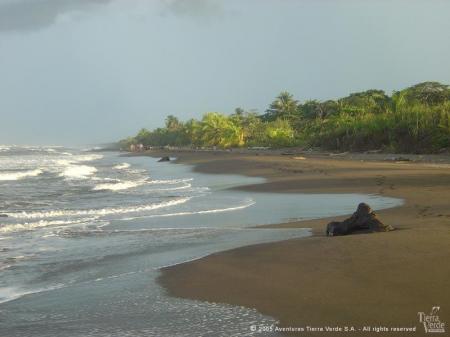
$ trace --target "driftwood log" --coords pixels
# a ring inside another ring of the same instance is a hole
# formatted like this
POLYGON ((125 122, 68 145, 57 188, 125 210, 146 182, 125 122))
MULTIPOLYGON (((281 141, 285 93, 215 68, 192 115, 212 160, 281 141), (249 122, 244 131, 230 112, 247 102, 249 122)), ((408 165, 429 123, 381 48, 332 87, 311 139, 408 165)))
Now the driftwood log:
POLYGON ((327 225, 326 232, 326 236, 346 235, 356 231, 383 232, 391 231, 395 229, 392 226, 382 223, 377 217, 375 213, 368 204, 364 203, 360 203, 355 213, 353 213, 351 217, 341 222, 335 221, 331 222, 327 225))

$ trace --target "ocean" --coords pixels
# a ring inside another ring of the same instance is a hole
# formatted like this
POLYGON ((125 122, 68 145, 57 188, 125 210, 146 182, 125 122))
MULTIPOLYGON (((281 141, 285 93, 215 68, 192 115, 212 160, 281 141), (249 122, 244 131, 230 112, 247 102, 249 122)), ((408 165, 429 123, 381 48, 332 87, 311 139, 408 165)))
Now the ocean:
POLYGON ((253 336, 250 326, 254 324, 275 324, 274 318, 264 316, 253 309, 170 297, 156 282, 160 268, 200 258, 213 253, 248 245, 296 238, 311 235, 308 229, 286 229, 252 228, 253 226, 352 213, 359 202, 368 202, 375 210, 400 205, 401 200, 371 195, 347 194, 308 194, 252 193, 229 188, 238 186, 265 182, 264 178, 253 178, 235 175, 212 175, 193 172, 192 167, 165 162, 149 157, 125 157, 113 152, 101 152, 53 146, 0 146, 0 337, 28 336, 51 337, 124 336, 253 336))

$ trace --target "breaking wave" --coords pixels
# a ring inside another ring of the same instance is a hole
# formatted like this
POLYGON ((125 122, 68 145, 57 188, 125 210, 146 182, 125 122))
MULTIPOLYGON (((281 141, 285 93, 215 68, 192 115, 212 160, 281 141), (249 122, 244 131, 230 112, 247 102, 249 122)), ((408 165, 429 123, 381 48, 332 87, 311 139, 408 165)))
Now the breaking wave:
POLYGON ((93 221, 97 218, 91 218, 87 219, 83 219, 79 221, 72 221, 74 220, 68 221, 56 220, 50 221, 42 220, 35 222, 28 222, 20 224, 12 224, 0 227, 0 233, 9 233, 23 231, 28 231, 33 230, 39 228, 53 226, 72 225, 84 223, 88 223, 93 221))
POLYGON ((10 217, 20 219, 38 219, 49 218, 66 217, 89 216, 104 216, 118 214, 123 214, 141 212, 149 211, 161 208, 174 206, 185 203, 191 199, 191 197, 185 197, 163 202, 139 206, 122 207, 112 208, 93 209, 81 210, 58 210, 46 211, 14 213, 5 213, 10 217))
POLYGON ((40 169, 36 169, 34 170, 24 171, 14 172, 4 173, 0 173, 0 181, 11 181, 20 180, 29 177, 34 177, 39 175, 43 173, 44 172, 40 169))
POLYGON ((193 186, 189 183, 186 183, 185 185, 177 187, 167 188, 154 189, 150 191, 171 191, 182 190, 187 189, 192 187, 193 186))
POLYGON ((94 187, 93 190, 99 191, 100 190, 104 190, 117 191, 124 190, 137 187, 142 185, 146 182, 144 181, 126 181, 122 182, 114 183, 109 183, 99 184, 94 187))
POLYGON ((61 288, 65 285, 62 284, 58 284, 53 286, 45 288, 41 288, 32 290, 21 290, 20 288, 14 287, 4 287, 0 288, 0 303, 3 303, 17 299, 27 295, 38 293, 49 291, 61 288))
MULTIPOLYGON (((121 181, 116 179, 102 178, 93 178, 93 180, 114 181, 116 183, 104 183, 96 185, 92 190, 99 191, 103 190, 118 191, 125 190, 135 188, 147 184, 163 184, 152 181, 141 180, 135 181, 121 181)), ((182 186, 163 188, 155 188, 144 191, 147 193, 156 192, 164 192, 181 190, 185 190, 191 188, 192 184, 185 182, 184 181, 182 186)), ((179 182, 173 182, 168 185, 173 185, 181 183, 181 181, 177 181, 179 182)))
POLYGON ((257 203, 255 201, 250 199, 245 204, 233 207, 223 208, 219 209, 203 210, 198 211, 180 212, 174 213, 160 214, 144 216, 140 216, 136 217, 123 219, 124 220, 131 220, 141 218, 152 218, 167 217, 180 216, 191 215, 206 214, 221 213, 239 210, 247 208, 257 203))
POLYGON ((96 167, 85 165, 80 165, 77 163, 83 162, 87 162, 101 159, 104 155, 93 154, 88 155, 71 155, 69 159, 59 159, 55 161, 56 165, 57 165, 63 168, 62 172, 58 176, 63 177, 70 180, 73 179, 86 179, 90 176, 94 175, 97 171, 96 167))
POLYGON ((85 165, 70 165, 59 175, 61 176, 70 179, 85 179, 89 176, 94 175, 97 171, 98 170, 94 167, 85 165))
POLYGON ((185 212, 171 213, 158 215, 150 216, 151 217, 161 217, 180 216, 187 215, 204 214, 221 213, 225 212, 234 211, 247 208, 255 204, 254 200, 250 200, 245 204, 233 207, 217 209, 207 210, 197 211, 185 212))
POLYGON ((130 164, 128 163, 123 163, 116 165, 112 168, 120 170, 129 168, 130 166, 130 164))
POLYGON ((98 154, 91 154, 87 155, 81 155, 73 156, 76 158, 72 159, 73 161, 82 162, 87 162, 101 159, 105 156, 98 154))
POLYGON ((181 179, 163 180, 153 180, 146 182, 149 184, 177 184, 191 181, 194 179, 192 178, 184 178, 186 179, 181 179))

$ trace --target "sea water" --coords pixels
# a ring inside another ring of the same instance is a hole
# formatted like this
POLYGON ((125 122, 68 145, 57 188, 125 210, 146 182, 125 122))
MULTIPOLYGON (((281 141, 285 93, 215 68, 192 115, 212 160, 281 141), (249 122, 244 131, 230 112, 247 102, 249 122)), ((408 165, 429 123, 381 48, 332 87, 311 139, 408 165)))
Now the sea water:
POLYGON ((275 320, 260 314, 254 309, 170 297, 156 282, 160 268, 199 258, 216 252, 248 245, 290 239, 309 235, 308 229, 282 229, 252 228, 252 226, 351 213, 359 202, 368 202, 375 210, 400 205, 401 200, 376 196, 352 194, 296 194, 244 192, 229 188, 247 184, 262 183, 264 179, 230 175, 212 175, 195 173, 190 166, 159 162, 151 157, 123 157, 116 153, 100 153, 60 147, 38 147, 0 146, 0 216, 0 276, 0 336, 69 336, 252 336, 251 324, 274 324, 275 320))

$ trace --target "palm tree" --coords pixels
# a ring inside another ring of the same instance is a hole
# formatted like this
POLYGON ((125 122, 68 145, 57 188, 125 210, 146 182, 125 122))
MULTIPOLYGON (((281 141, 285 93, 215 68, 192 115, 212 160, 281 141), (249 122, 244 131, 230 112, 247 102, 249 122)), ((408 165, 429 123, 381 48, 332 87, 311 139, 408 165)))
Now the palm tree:
POLYGON ((279 118, 291 121, 297 117, 298 117, 298 106, 299 102, 293 98, 293 95, 286 91, 282 91, 270 105, 269 109, 266 112, 265 119, 271 121, 275 120, 279 118))
POLYGON ((165 121, 165 125, 168 130, 176 130, 181 128, 182 127, 182 123, 180 122, 178 118, 172 115, 170 115, 166 117, 165 121))
POLYGON ((201 124, 201 136, 205 144, 209 146, 219 146, 224 147, 237 146, 241 145, 242 133, 242 127, 238 123, 234 123, 231 119, 224 115, 215 112, 211 112, 204 115, 201 124))
POLYGON ((201 145, 201 123, 198 121, 194 119, 189 119, 184 125, 184 131, 191 144, 197 146, 201 145))

